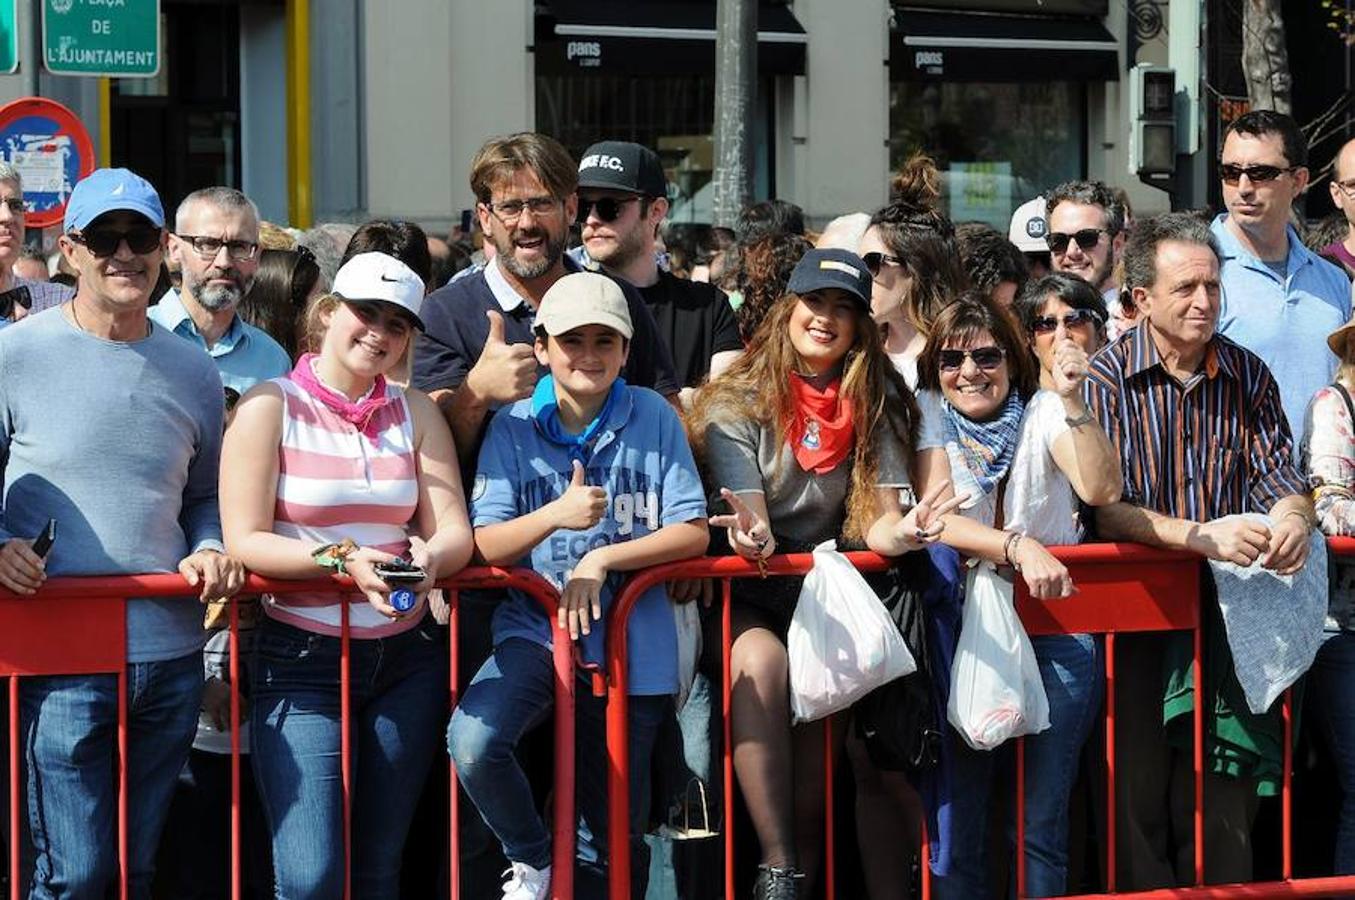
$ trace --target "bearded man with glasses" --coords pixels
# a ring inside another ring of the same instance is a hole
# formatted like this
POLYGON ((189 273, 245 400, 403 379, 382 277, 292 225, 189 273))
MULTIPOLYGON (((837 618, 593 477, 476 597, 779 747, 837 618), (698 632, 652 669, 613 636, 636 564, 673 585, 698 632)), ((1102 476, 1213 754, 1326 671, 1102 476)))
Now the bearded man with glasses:
MULTIPOLYGON (((496 254, 482 271, 457 280, 428 295, 421 315, 427 327, 415 344, 412 384, 428 393, 439 404, 452 429, 459 457, 466 467, 474 464, 489 414, 532 393, 540 371, 533 349, 532 320, 547 289, 563 276, 581 268, 564 253, 569 229, 578 212, 577 167, 563 146, 548 135, 521 133, 489 139, 472 162, 470 179, 479 225, 496 254)), ((672 359, 643 300, 630 284, 622 283, 634 329, 628 360, 622 374, 628 384, 652 388, 668 397, 678 393, 672 359)))
POLYGON ((179 205, 175 218, 176 231, 169 237, 168 254, 181 270, 181 288, 167 292, 148 314, 158 324, 205 349, 217 365, 224 387, 241 395, 261 381, 287 374, 291 369, 291 359, 279 343, 262 330, 244 321, 236 311, 251 287, 259 265, 259 218, 256 206, 246 195, 230 187, 209 187, 190 193, 179 205))
POLYGON ((1305 247, 1289 220, 1292 205, 1308 186, 1307 141, 1292 117, 1267 110, 1256 110, 1240 117, 1227 128, 1219 169, 1226 212, 1213 221, 1211 228, 1221 248, 1222 303, 1219 318, 1219 332, 1257 354, 1270 368, 1278 382, 1285 413, 1297 444, 1301 444, 1305 434, 1305 410, 1314 393, 1331 382, 1340 360, 1326 348, 1326 336, 1351 318, 1350 284, 1342 271, 1305 247))

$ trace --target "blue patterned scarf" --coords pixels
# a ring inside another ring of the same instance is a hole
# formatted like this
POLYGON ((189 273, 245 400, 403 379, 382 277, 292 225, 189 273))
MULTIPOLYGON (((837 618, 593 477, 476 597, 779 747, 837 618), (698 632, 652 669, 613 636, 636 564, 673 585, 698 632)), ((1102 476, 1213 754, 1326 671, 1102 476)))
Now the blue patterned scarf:
POLYGON ((946 401, 942 399, 944 437, 951 466, 953 488, 956 495, 968 494, 970 498, 960 505, 966 509, 971 508, 994 490, 1010 468, 1019 438, 1021 420, 1025 405, 1018 392, 1011 390, 997 418, 986 421, 973 421, 957 411, 946 401))

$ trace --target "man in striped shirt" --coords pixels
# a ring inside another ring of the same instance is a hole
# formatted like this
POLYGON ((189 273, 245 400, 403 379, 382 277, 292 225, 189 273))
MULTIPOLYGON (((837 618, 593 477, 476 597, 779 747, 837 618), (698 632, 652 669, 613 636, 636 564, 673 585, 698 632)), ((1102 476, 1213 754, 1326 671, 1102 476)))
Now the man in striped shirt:
MULTIPOLYGON (((1192 215, 1173 213, 1138 222, 1125 250, 1125 277, 1142 321, 1095 357, 1086 388, 1088 406, 1119 450, 1125 478, 1123 501, 1096 510, 1101 537, 1194 552, 1247 567, 1257 562, 1284 575, 1304 565, 1313 512, 1294 462, 1292 437, 1275 380, 1259 357, 1216 333, 1220 304, 1220 252, 1207 224, 1192 215), (1240 514, 1267 513, 1270 525, 1240 514)), ((1193 883, 1193 775, 1189 711, 1193 708, 1188 635, 1123 636, 1117 644, 1117 733, 1121 747, 1133 747, 1117 774, 1117 805, 1123 811, 1119 831, 1119 889, 1143 889, 1193 883)), ((1205 881, 1248 881, 1251 876, 1250 831, 1259 793, 1272 793, 1283 738, 1276 739, 1278 714, 1251 716, 1241 696, 1213 595, 1204 602, 1206 720, 1205 881)))

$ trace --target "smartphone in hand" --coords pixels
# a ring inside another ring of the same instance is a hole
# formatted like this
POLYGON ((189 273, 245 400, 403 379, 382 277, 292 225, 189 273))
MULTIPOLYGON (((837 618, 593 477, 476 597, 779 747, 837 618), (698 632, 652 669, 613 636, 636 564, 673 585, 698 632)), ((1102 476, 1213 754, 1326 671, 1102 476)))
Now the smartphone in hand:
POLYGON ((56 535, 56 519, 49 519, 48 523, 42 531, 34 540, 31 546, 32 551, 41 558, 45 559, 50 551, 56 535))

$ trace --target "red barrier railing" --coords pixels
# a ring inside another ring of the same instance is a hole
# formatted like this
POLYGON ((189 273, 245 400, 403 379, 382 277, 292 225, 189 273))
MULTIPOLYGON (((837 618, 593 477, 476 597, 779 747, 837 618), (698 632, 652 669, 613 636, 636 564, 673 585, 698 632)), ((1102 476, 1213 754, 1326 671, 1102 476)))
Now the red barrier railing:
MULTIPOLYGON (((0 589, 0 676, 9 679, 10 795, 10 898, 20 898, 21 804, 19 718, 19 679, 28 676, 109 674, 118 676, 118 896, 127 899, 127 742, 125 602, 127 598, 192 596, 197 592, 176 574, 49 579, 35 597, 21 597, 0 589)), ((551 897, 555 900, 572 900, 575 840, 574 649, 566 633, 556 630, 553 652, 555 678, 553 844, 551 897)), ((555 627, 558 591, 536 573, 525 569, 469 568, 438 585, 449 593, 449 706, 457 703, 459 591, 472 589, 517 589, 538 601, 555 627)), ((238 606, 229 604, 231 768, 231 898, 239 900, 242 891, 240 729, 240 667, 238 606)), ((349 660, 350 638, 347 604, 341 604, 340 669, 341 713, 341 769, 345 849, 345 898, 350 897, 351 781, 349 734, 349 660)), ((304 581, 279 580, 250 576, 242 594, 282 594, 349 587, 348 579, 333 578, 304 581)), ((460 898, 458 840, 459 810, 456 770, 449 760, 450 892, 452 900, 460 898)))
MULTIPOLYGON (((1133 897, 1137 900, 1355 896, 1355 876, 1294 879, 1292 871, 1292 696, 1286 691, 1282 708, 1285 736, 1282 800, 1282 881, 1204 886, 1203 795, 1204 773, 1203 703, 1194 703, 1193 730, 1195 885, 1190 887, 1116 893, 1115 722, 1115 638, 1116 634, 1190 630, 1193 635, 1195 698, 1203 697, 1199 598, 1202 560, 1192 553, 1158 550, 1131 544, 1090 544, 1049 549, 1069 567, 1080 593, 1064 600, 1034 600, 1017 577, 1016 606, 1029 635, 1088 633, 1105 635, 1107 799, 1106 829, 1107 893, 1079 895, 1072 900, 1133 897)), ((724 742, 722 747, 725 796, 725 897, 734 898, 734 837, 729 808, 734 786, 730 732, 730 579, 760 576, 759 567, 734 556, 684 561, 634 573, 614 603, 607 628, 610 890, 611 900, 628 900, 631 883, 629 848, 629 747, 627 737, 627 649, 624 635, 629 613, 646 590, 669 579, 713 577, 722 581, 724 742)), ((765 571, 771 575, 806 574, 813 564, 810 553, 769 558, 765 571)), ((825 897, 835 897, 831 794, 826 800, 825 897)), ((1023 742, 1017 740, 1017 848, 1024 848, 1023 742)), ((879 571, 889 562, 871 553, 848 553, 848 557, 861 571, 879 571)), ((1018 896, 1024 896, 1025 871, 1024 850, 1015 853, 1018 896)), ((1355 555, 1355 539, 1331 540, 1332 553, 1355 555)), ((924 831, 922 897, 931 893, 924 831)), ((831 771, 831 754, 824 761, 831 771)))

